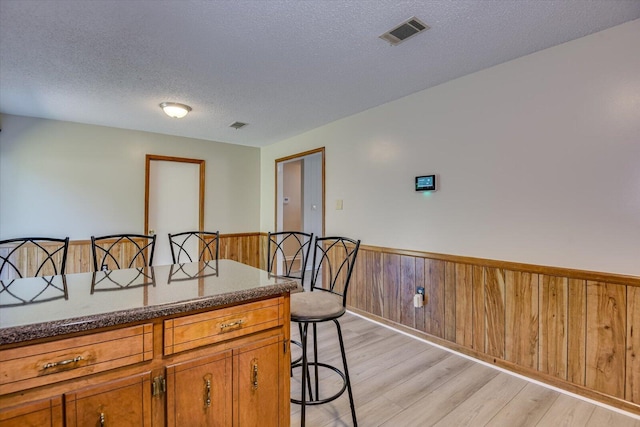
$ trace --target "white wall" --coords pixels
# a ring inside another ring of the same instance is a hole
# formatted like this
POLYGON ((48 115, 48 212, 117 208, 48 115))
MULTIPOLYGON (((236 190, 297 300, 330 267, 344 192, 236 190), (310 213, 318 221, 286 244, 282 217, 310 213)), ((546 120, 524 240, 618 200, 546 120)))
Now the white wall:
POLYGON ((308 233, 312 233, 316 236, 322 235, 322 178, 322 153, 314 153, 303 158, 304 164, 303 171, 304 175, 303 182, 304 187, 303 192, 303 213, 304 231, 308 233))
POLYGON ((152 154, 203 159, 206 161, 205 228, 227 233, 259 231, 259 148, 254 148, 144 132, 8 115, 1 115, 0 125, 0 238, 41 235, 50 236, 69 236, 73 239, 88 239, 93 235, 128 232, 144 233, 144 196, 145 154, 152 154))
POLYGON ((326 234, 342 234, 361 239, 364 244, 634 275, 640 275, 640 53, 640 24, 638 20, 469 75, 330 124, 261 150, 261 230, 273 228, 274 159, 319 147, 326 146, 326 234), (439 191, 426 196, 413 190, 415 175, 438 173, 440 180, 439 191), (334 210, 336 199, 344 199, 344 211, 334 210))

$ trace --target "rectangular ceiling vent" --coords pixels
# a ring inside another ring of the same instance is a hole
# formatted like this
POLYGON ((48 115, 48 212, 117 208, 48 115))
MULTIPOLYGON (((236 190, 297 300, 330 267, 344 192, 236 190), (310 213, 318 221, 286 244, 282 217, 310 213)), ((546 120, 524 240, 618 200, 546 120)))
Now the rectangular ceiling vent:
POLYGON ((429 26, 414 16, 391 30, 378 37, 388 42, 392 45, 396 45, 430 28, 429 26))
POLYGON ((243 123, 243 122, 236 121, 229 125, 229 127, 235 128, 237 130, 247 125, 247 123, 243 123))

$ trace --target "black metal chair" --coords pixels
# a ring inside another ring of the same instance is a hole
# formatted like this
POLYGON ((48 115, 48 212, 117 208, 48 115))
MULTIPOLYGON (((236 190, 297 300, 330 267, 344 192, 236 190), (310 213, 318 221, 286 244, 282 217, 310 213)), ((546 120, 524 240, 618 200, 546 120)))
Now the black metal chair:
MULTIPOLYGON (((292 293, 300 292, 304 291, 304 282, 309 254, 311 253, 313 238, 313 233, 308 233, 292 231, 284 231, 280 232, 268 232, 267 260, 267 271, 271 274, 298 280, 298 286, 292 293)), ((301 355, 296 359, 291 361, 292 367, 301 361, 301 355)), ((301 347, 301 342, 291 340, 291 343, 301 347)), ((302 334, 302 327, 299 323, 299 330, 301 336, 302 334)), ((293 375, 293 369, 290 374, 293 375)))
POLYGON ((94 271, 151 266, 153 259, 156 236, 152 236, 136 234, 117 234, 97 237, 91 236, 93 258, 94 264, 94 271))
POLYGON ((62 239, 42 237, 33 237, 29 238, 19 238, 4 240, 0 241, 0 279, 11 279, 29 277, 61 275, 65 273, 67 253, 68 253, 69 237, 62 239))
POLYGON ((271 274, 289 278, 297 279, 299 283, 298 291, 302 291, 303 289, 307 263, 312 247, 313 233, 309 233, 289 231, 271 232, 268 235, 267 258, 267 271, 271 274))
POLYGON ((302 368, 301 385, 301 400, 291 398, 291 402, 301 405, 301 426, 305 425, 306 406, 323 404, 333 401, 347 391, 350 403, 353 425, 357 426, 356 414, 341 329, 338 320, 346 311, 346 297, 349 284, 354 267, 360 243, 361 242, 342 237, 325 237, 316 239, 314 247, 314 253, 311 283, 311 292, 304 292, 291 295, 291 321, 299 323, 302 327, 301 339, 302 351, 302 360, 293 366, 302 368), (343 371, 334 366, 318 361, 317 342, 317 323, 333 321, 336 327, 343 364, 343 371), (343 384, 340 390, 331 396, 320 398, 318 370, 321 367, 333 371, 342 377, 343 384), (309 362, 307 346, 308 329, 309 325, 313 325, 313 360, 309 362), (314 367, 315 396, 309 389, 309 397, 306 396, 309 371, 308 366, 314 367))
POLYGON ((202 261, 217 261, 219 256, 219 232, 190 231, 173 234, 168 233, 173 264, 202 261))

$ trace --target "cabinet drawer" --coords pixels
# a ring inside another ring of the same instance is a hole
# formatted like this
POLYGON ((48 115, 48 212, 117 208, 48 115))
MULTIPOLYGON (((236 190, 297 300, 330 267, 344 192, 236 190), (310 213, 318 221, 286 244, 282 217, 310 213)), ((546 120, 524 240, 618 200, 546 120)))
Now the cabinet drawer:
POLYGON ((0 363, 2 367, 0 374, 0 394, 4 394, 104 371, 153 359, 153 332, 152 323, 105 332, 97 333, 79 337, 64 339, 47 343, 0 351, 0 363))
POLYGON ((282 325, 284 309, 283 304, 283 297, 223 309, 164 321, 164 354, 168 355, 196 348, 282 325))

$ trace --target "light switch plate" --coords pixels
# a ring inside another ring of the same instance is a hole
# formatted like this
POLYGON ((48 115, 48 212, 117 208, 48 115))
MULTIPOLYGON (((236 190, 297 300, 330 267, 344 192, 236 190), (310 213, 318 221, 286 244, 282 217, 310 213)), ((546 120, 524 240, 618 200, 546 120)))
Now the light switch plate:
POLYGON ((342 199, 338 199, 336 202, 336 210, 343 210, 343 201, 342 199))

